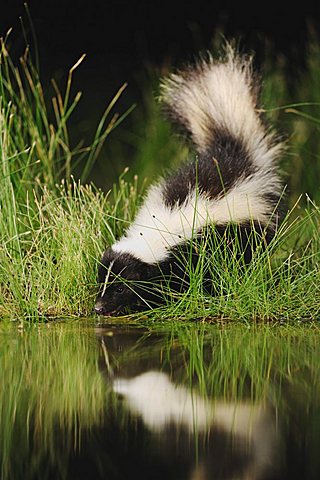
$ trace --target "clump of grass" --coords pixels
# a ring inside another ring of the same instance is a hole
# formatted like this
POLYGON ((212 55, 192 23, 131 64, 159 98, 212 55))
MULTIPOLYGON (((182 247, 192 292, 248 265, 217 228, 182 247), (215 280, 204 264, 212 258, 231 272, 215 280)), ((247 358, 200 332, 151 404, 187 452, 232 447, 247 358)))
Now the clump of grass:
POLYGON ((73 178, 72 171, 79 161, 85 159, 83 179, 87 176, 105 139, 121 118, 116 114, 106 121, 122 88, 107 108, 99 124, 91 146, 71 148, 67 127, 68 121, 80 98, 80 93, 70 100, 72 76, 80 61, 70 70, 64 96, 54 82, 55 95, 52 100, 52 110, 48 107, 40 80, 27 51, 21 59, 21 64, 18 68, 12 61, 6 47, 6 40, 2 40, 0 58, 0 241, 0 315, 15 317, 39 317, 50 314, 54 315, 87 314, 92 310, 91 297, 96 280, 96 263, 106 243, 112 243, 115 237, 132 218, 138 200, 137 177, 130 186, 121 176, 117 187, 105 195, 91 185, 85 185, 73 178), (118 225, 117 218, 123 221, 118 225))
POLYGON ((96 267, 102 251, 105 247, 105 242, 112 243, 116 232, 121 232, 132 218, 136 201, 136 186, 129 187, 125 180, 120 181, 120 186, 111 202, 111 192, 107 195, 90 185, 83 185, 71 179, 63 182, 53 190, 43 187, 26 198, 26 204, 19 204, 12 194, 12 215, 9 219, 3 215, 0 220, 0 230, 2 234, 2 247, 0 251, 0 287, 1 293, 0 308, 1 314, 16 317, 40 317, 44 315, 87 315, 91 313, 96 289, 96 267), (123 219, 115 229, 114 225, 119 218, 123 219))

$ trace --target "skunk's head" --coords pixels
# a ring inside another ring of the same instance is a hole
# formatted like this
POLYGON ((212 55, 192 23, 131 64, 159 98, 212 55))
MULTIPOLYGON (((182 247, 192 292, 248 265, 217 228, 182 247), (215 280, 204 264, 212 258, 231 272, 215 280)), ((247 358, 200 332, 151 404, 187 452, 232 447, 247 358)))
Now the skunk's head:
POLYGON ((153 284, 148 284, 148 280, 154 277, 156 267, 140 260, 128 253, 123 253, 115 252, 110 248, 104 252, 98 268, 98 275, 99 291, 95 306, 95 312, 100 315, 108 316, 121 314, 128 308, 135 311, 144 309, 150 307, 148 300, 150 298, 150 289, 153 284))

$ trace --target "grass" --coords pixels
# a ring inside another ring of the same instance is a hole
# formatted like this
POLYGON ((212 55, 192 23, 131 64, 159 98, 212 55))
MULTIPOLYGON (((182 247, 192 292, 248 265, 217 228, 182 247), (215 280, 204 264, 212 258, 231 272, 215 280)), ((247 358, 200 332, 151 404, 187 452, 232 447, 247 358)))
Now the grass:
MULTIPOLYGON (((134 174, 138 170, 142 178, 159 173, 159 151, 163 159, 162 165, 178 162, 186 155, 186 149, 179 147, 169 128, 160 115, 159 109, 148 94, 145 106, 147 113, 137 121, 137 132, 148 125, 146 133, 135 144, 136 157, 129 172, 125 171, 107 194, 86 181, 107 137, 129 112, 119 115, 115 111, 116 101, 123 92, 124 86, 106 108, 90 146, 70 146, 68 125, 82 95, 72 93, 72 79, 83 58, 70 69, 63 95, 54 81, 52 100, 45 93, 27 50, 17 66, 9 56, 6 38, 1 43, 0 70, 0 316, 15 319, 33 319, 92 314, 96 288, 96 271, 101 252, 119 236, 134 217, 146 184, 134 174), (82 172, 80 180, 73 177, 80 164, 82 172)), ((298 82, 296 90, 289 99, 285 74, 280 66, 266 77, 264 96, 266 112, 277 125, 285 125, 291 134, 289 154, 283 165, 289 179, 289 204, 294 206, 266 254, 258 251, 249 268, 245 270, 234 257, 227 259, 214 244, 208 261, 208 246, 200 245, 200 260, 196 269, 189 272, 192 280, 189 292, 147 315, 159 319, 198 319, 226 318, 235 320, 319 318, 320 304, 320 210, 316 203, 320 198, 317 172, 320 167, 319 151, 318 78, 317 47, 311 44, 308 67, 298 82), (212 298, 202 293, 201 280, 206 267, 213 271, 218 294, 212 298), (299 193, 306 193, 299 202, 295 201, 299 193)))
POLYGON ((119 178, 119 188, 113 190, 113 201, 92 186, 83 184, 72 177, 72 171, 85 156, 83 171, 89 173, 97 153, 109 133, 119 120, 115 115, 106 120, 121 90, 107 108, 99 124, 92 145, 88 147, 79 146, 72 150, 69 145, 67 122, 79 100, 80 93, 70 100, 71 81, 75 66, 70 70, 64 95, 63 97, 54 83, 55 95, 52 100, 52 109, 48 108, 38 76, 32 65, 28 51, 23 57, 19 68, 13 65, 3 40, 1 47, 0 68, 0 90, 1 94, 0 115, 1 180, 0 189, 0 290, 1 294, 0 314, 15 317, 38 317, 46 313, 57 315, 89 313, 92 309, 93 288, 96 282, 95 263, 101 252, 105 241, 111 242, 123 227, 116 225, 116 218, 122 218, 124 226, 133 216, 137 202, 137 180, 129 186, 123 179, 119 178))

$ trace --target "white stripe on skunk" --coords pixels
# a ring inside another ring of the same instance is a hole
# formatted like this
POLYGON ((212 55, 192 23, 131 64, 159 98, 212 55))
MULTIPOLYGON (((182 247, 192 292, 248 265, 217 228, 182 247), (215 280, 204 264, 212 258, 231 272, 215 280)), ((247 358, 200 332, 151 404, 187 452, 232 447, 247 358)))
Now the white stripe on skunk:
MULTIPOLYGON (((239 223, 245 222, 249 219, 255 220, 264 225, 268 222, 270 215, 268 203, 261 195, 265 186, 265 177, 258 176, 244 180, 233 188, 228 194, 214 200, 209 199, 195 190, 192 190, 183 205, 170 209, 161 200, 161 185, 151 187, 147 196, 134 222, 129 228, 125 236, 115 243, 111 248, 117 253, 130 253, 144 262, 151 263, 163 261, 169 254, 169 248, 192 239, 199 230, 209 224, 213 223, 221 225, 231 222, 239 223)), ((274 188, 278 187, 275 182, 274 188)))

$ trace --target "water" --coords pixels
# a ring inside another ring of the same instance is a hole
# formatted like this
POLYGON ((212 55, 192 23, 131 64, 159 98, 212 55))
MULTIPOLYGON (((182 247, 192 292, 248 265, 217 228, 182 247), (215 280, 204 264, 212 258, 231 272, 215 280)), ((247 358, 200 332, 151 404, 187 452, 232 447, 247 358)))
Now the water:
POLYGON ((250 327, 242 325, 170 325, 147 327, 114 323, 100 324, 84 320, 79 322, 50 324, 24 329, 2 326, 0 333, 0 401, 1 422, 0 453, 2 479, 173 479, 177 480, 236 479, 320 479, 319 443, 320 439, 320 352, 319 331, 316 326, 293 327, 277 325, 250 327))

